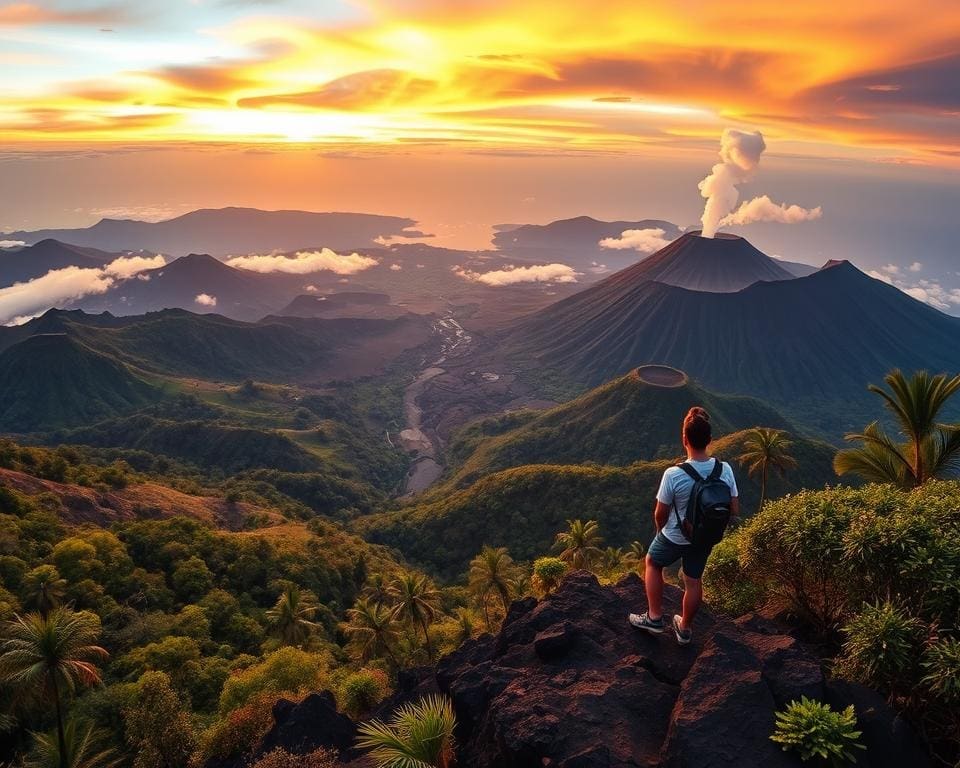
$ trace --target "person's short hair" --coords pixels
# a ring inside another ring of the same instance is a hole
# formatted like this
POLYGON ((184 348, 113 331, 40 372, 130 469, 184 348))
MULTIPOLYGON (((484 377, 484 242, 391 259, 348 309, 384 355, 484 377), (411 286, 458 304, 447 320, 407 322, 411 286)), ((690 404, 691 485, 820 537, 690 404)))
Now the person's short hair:
POLYGON ((710 444, 712 437, 710 417, 706 410, 700 407, 693 407, 688 411, 683 423, 683 435, 688 445, 696 450, 703 450, 710 444))

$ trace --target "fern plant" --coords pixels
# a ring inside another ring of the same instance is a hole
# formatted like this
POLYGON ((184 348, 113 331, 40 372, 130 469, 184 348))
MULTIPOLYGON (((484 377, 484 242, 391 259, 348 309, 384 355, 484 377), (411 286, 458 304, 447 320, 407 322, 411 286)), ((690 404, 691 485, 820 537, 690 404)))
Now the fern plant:
POLYGON ((865 748, 858 740, 862 732, 856 729, 856 718, 853 705, 840 712, 836 712, 827 704, 801 696, 800 702, 792 701, 783 712, 777 712, 775 733, 769 738, 782 745, 784 751, 795 750, 804 762, 811 759, 817 759, 826 764, 837 768, 857 761, 853 750, 865 748))
POLYGON ((376 720, 360 725, 358 747, 370 750, 369 755, 378 768, 450 768, 454 763, 455 752, 454 731, 456 720, 451 701, 442 695, 429 695, 417 703, 404 705, 395 713, 389 724, 376 720))

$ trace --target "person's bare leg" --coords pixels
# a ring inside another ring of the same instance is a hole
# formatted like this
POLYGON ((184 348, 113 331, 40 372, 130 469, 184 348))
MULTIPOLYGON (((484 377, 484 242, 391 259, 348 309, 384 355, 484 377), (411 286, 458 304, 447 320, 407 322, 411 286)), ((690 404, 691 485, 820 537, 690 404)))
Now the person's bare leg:
POLYGON ((690 630, 694 619, 702 601, 702 585, 700 579, 694 579, 689 577, 684 574, 684 592, 682 604, 682 609, 681 628, 684 630, 690 630))
POLYGON ((645 585, 648 604, 648 615, 650 619, 655 620, 659 619, 662 615, 662 601, 663 583, 662 568, 654 563, 648 555, 645 560, 645 585))

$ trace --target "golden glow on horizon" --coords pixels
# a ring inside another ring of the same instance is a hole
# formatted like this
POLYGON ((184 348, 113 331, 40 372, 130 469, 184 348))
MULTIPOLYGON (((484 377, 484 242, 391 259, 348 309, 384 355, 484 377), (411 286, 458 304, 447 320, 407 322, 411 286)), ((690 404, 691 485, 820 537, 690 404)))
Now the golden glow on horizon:
MULTIPOLYGON (((187 64, 182 43, 157 41, 158 58, 176 53, 175 62, 138 70, 119 64, 131 55, 130 41, 103 40, 105 54, 122 45, 117 67, 107 77, 76 78, 66 63, 59 79, 40 79, 32 87, 0 75, 0 141, 36 144, 67 141, 316 142, 327 144, 394 145, 425 143, 484 148, 495 146, 609 150, 651 145, 672 147, 686 140, 715 137, 721 124, 753 124, 782 139, 831 146, 839 155, 868 148, 945 164, 960 155, 958 113, 928 88, 916 98, 900 84, 904 70, 951 54, 960 36, 960 4, 931 0, 925 14, 903 0, 883 2, 868 9, 822 0, 773 7, 755 0, 737 4, 701 3, 694 14, 689 3, 545 2, 538 0, 448 3, 437 0, 367 1, 362 20, 327 25, 301 18, 249 17, 204 30, 212 50, 244 53, 228 57, 197 49, 187 64)), ((28 40, 37 33, 22 2, 17 17, 0 9, 0 40, 28 40)), ((79 48, 94 56, 86 39, 79 48)), ((11 53, 9 61, 30 61, 11 53)))

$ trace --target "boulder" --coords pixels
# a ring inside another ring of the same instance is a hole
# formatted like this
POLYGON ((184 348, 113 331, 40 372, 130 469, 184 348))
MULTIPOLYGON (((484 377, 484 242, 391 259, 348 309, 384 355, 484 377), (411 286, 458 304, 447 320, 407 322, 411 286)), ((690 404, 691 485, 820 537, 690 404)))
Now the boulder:
POLYGON ((319 748, 337 749, 343 759, 349 757, 353 752, 356 739, 356 726, 350 718, 338 712, 333 694, 328 691, 309 694, 300 704, 284 699, 278 700, 273 709, 274 725, 253 754, 244 764, 250 764, 260 757, 279 747, 293 754, 309 753, 319 748))
MULTIPOLYGON (((514 603, 499 633, 471 641, 439 662, 436 672, 437 688, 451 697, 458 716, 458 764, 469 768, 613 768, 630 766, 798 768, 802 761, 770 740, 777 711, 801 695, 823 700, 833 694, 837 707, 856 694, 826 683, 819 662, 799 641, 758 616, 747 616, 735 622, 720 620, 704 608, 696 619, 692 643, 680 647, 669 632, 657 637, 629 626, 626 615, 647 609, 643 583, 635 574, 612 586, 601 586, 593 575, 579 571, 568 576, 553 594, 538 602, 530 598, 514 603)), ((681 591, 666 587, 663 608, 668 616, 680 610, 681 591)), ((875 734, 880 745, 898 738, 882 725, 875 734)), ((911 753, 911 766, 928 765, 927 758, 911 753)), ((860 702, 872 713, 878 702, 860 702)))

